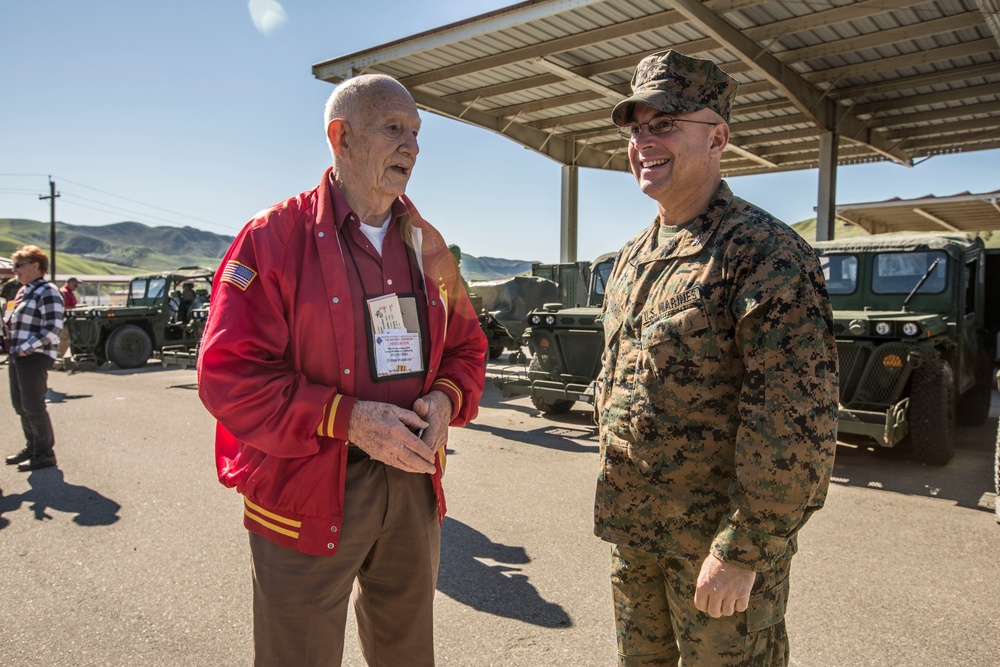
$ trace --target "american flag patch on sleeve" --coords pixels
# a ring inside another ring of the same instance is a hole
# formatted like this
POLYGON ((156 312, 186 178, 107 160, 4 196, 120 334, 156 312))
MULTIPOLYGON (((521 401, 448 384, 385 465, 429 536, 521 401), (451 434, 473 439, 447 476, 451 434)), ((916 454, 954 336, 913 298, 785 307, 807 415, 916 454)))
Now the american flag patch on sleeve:
POLYGON ((230 260, 227 264, 220 278, 221 282, 227 282, 234 285, 244 292, 257 275, 256 271, 234 260, 230 260))

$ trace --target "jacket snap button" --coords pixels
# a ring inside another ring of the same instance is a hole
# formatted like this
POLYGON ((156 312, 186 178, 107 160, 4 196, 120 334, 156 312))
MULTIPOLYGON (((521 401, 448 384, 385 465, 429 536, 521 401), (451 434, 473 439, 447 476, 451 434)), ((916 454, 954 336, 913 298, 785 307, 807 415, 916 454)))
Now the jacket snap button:
POLYGON ((331 532, 332 532, 336 533, 338 530, 337 526, 335 525, 331 527, 331 532))
POLYGON ((332 542, 327 544, 328 549, 334 549, 335 547, 334 542, 333 544, 332 542))

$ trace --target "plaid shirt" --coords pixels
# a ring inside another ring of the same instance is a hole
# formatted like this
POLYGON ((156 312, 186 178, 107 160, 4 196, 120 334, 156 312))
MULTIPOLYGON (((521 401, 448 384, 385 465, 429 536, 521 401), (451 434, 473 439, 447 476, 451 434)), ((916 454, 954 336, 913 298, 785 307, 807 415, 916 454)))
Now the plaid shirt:
POLYGON ((11 344, 9 350, 10 356, 15 357, 22 351, 26 354, 41 353, 56 358, 60 335, 64 320, 64 309, 63 300, 58 290, 50 283, 43 278, 39 278, 22 288, 15 300, 16 304, 14 309, 5 314, 11 344))

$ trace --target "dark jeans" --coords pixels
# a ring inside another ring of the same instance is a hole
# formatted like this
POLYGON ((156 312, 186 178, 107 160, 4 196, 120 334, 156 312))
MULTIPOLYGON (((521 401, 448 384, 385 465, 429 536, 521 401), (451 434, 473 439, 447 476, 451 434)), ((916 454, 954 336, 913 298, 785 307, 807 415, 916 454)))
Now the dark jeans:
POLYGON ((15 411, 20 417, 26 441, 25 446, 33 457, 52 455, 54 436, 50 418, 46 406, 47 381, 48 371, 53 367, 53 361, 48 355, 36 353, 21 357, 15 356, 9 357, 9 379, 11 400, 15 411))

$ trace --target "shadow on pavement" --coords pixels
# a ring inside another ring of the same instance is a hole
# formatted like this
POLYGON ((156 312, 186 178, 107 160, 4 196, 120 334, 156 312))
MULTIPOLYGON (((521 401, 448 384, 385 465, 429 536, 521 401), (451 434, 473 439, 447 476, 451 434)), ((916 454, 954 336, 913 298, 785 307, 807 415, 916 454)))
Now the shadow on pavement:
POLYGON ((992 511, 980 500, 993 491, 993 460, 997 419, 990 417, 983 426, 956 428, 955 454, 952 460, 944 466, 928 466, 913 461, 905 450, 858 446, 839 442, 832 481, 836 484, 911 495, 939 498, 954 501, 957 506, 986 511, 992 511))
POLYGON ((29 473, 28 480, 31 489, 25 493, 4 496, 0 496, 0 530, 8 525, 9 521, 2 516, 6 513, 16 511, 25 503, 29 504, 36 520, 52 519, 49 509, 76 515, 72 521, 81 526, 96 526, 112 524, 119 520, 118 512, 122 506, 90 488, 65 482, 63 472, 57 468, 48 468, 29 473))
POLYGON ((574 441, 581 439, 595 439, 594 429, 584 429, 573 427, 563 427, 556 424, 547 425, 541 428, 530 430, 517 430, 472 422, 465 429, 487 432, 499 438, 571 453, 599 453, 599 446, 596 442, 592 445, 585 445, 574 441))
POLYGON ((74 400, 86 398, 91 398, 92 394, 66 394, 49 388, 47 390, 45 402, 48 403, 61 403, 70 400, 74 400))
POLYGON ((483 612, 548 628, 569 627, 572 623, 570 617, 560 605, 544 600, 517 566, 531 562, 524 548, 504 545, 491 541, 486 535, 459 521, 446 517, 442 527, 441 558, 437 589, 456 601, 483 612))

